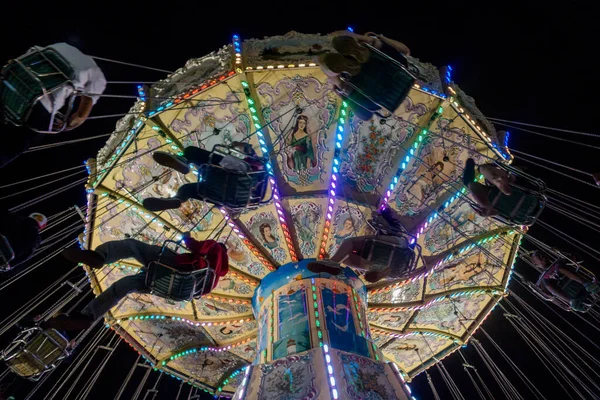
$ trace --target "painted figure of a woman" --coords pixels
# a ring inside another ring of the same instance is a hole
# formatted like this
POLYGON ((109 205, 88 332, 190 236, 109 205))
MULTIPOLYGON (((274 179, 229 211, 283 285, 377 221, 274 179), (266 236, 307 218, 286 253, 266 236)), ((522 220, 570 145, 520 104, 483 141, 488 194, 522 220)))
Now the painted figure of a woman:
POLYGON ((261 235, 263 239, 263 245, 267 248, 271 250, 275 249, 275 248, 279 247, 279 243, 276 237, 272 234, 272 230, 271 226, 267 223, 264 223, 260 225, 259 230, 261 235))
POLYGON ((342 229, 339 230, 334 236, 337 245, 339 245, 347 238, 353 235, 355 232, 354 220, 350 217, 347 217, 344 221, 342 229))
POLYGON ((315 133, 310 133, 307 131, 308 123, 308 117, 304 115, 299 115, 288 141, 288 145, 290 149, 287 161, 288 167, 296 171, 301 171, 315 167, 317 163, 314 147, 313 140, 316 135, 315 133))

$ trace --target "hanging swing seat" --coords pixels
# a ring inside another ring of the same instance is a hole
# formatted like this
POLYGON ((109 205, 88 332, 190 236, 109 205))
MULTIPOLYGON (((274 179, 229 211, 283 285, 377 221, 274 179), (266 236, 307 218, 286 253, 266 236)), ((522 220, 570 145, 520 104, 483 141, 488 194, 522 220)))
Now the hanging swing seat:
POLYGON ((396 239, 395 243, 389 240, 389 236, 384 240, 381 235, 377 235, 373 238, 366 239, 363 247, 358 255, 371 263, 375 269, 383 270, 390 267, 393 272, 391 278, 401 278, 407 276, 415 270, 416 266, 416 260, 420 257, 421 247, 415 244, 411 245, 413 237, 409 235, 400 233, 392 236, 396 239))
MULTIPOLYGON (((218 155, 222 157, 231 156, 244 160, 248 156, 232 148, 221 145, 215 145, 211 154, 211 163, 202 165, 199 169, 199 176, 198 195, 206 201, 216 205, 225 207, 233 211, 240 211, 244 209, 256 207, 269 202, 272 198, 265 199, 267 189, 269 174, 265 171, 239 172, 231 171, 212 162, 214 155, 218 155)), ((260 162, 258 156, 255 161, 260 162)), ((251 171, 249 165, 247 170, 251 171)))
POLYGON ((11 268, 10 262, 14 259, 15 255, 14 251, 12 247, 5 236, 0 235, 0 272, 9 271, 11 268))
POLYGON ((541 213, 546 203, 546 198, 542 194, 538 193, 514 186, 511 195, 507 196, 500 191, 497 187, 492 186, 488 197, 491 204, 500 214, 494 217, 505 224, 517 226, 529 226, 533 225, 541 213))
POLYGON ((377 114, 381 118, 388 117, 380 113, 381 109, 392 115, 407 96, 416 81, 416 77, 407 70, 408 62, 399 52, 396 57, 391 57, 380 50, 366 43, 361 44, 369 49, 369 59, 361 65, 361 71, 355 76, 343 73, 339 76, 349 89, 342 91, 338 90, 338 94, 353 105, 363 108, 368 112, 377 114))
POLYGON ((149 263, 146 273, 146 284, 152 294, 175 301, 190 301, 195 298, 199 298, 204 294, 208 293, 212 288, 216 278, 214 269, 207 267, 203 269, 186 272, 170 266, 162 261, 165 251, 171 251, 167 246, 171 243, 181 249, 185 250, 185 248, 177 242, 168 240, 163 245, 162 251, 158 261, 149 263))
POLYGON ((0 106, 2 110, 3 119, 17 126, 25 126, 37 132, 44 133, 56 133, 61 131, 66 127, 66 122, 57 128, 53 126, 53 120, 57 117, 64 122, 68 121, 76 95, 72 95, 68 102, 63 114, 56 113, 55 118, 49 116, 48 129, 39 129, 28 124, 29 117, 34 107, 41 106, 40 101, 47 96, 51 98, 52 94, 63 87, 69 86, 75 94, 73 83, 74 71, 70 64, 57 52, 51 48, 42 48, 34 47, 26 54, 11 61, 2 68, 0 79, 0 106))
POLYGON ((489 184, 491 189, 489 193, 488 198, 491 204, 499 213, 495 218, 501 222, 513 226, 530 226, 534 224, 545 206, 547 199, 545 195, 546 187, 543 181, 507 164, 496 162, 497 166, 502 169, 518 178, 519 184, 511 183, 512 192, 510 196, 506 196, 495 186, 489 184))
POLYGON ((368 221, 368 223, 375 232, 379 235, 399 235, 406 234, 406 230, 398 221, 398 224, 394 225, 390 223, 386 220, 380 215, 368 221))
POLYGON ((13 341, 2 353, 1 357, 12 371, 18 375, 33 381, 37 381, 46 373, 52 370, 64 359, 70 355, 71 351, 69 344, 69 340, 54 329, 48 329, 44 330, 38 327, 34 327, 21 332, 13 341))
POLYGON ((595 282, 596 278, 593 273, 578 264, 568 263, 561 259, 557 261, 543 272, 535 285, 531 283, 529 286, 537 296, 546 301, 555 303, 559 307, 567 311, 587 312, 596 304, 600 301, 600 294, 592 294, 587 291, 585 286, 579 282, 559 275, 558 268, 567 268, 580 275, 583 280, 590 282, 595 282), (556 297, 545 288, 543 281, 554 276, 557 277, 557 287, 569 297, 575 299, 579 299, 583 301, 584 310, 574 310, 570 303, 561 298, 556 297))

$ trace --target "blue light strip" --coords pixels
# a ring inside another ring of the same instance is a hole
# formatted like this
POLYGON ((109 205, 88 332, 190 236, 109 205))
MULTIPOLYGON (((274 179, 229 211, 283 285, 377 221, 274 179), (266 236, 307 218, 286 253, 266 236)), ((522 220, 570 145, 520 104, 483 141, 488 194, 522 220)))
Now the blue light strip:
POLYGON ((448 65, 446 69, 445 79, 447 83, 450 83, 452 79, 451 80, 452 67, 448 65))
POLYGON ((418 136, 413 145, 406 153, 402 161, 398 170, 393 178, 392 183, 390 183, 389 188, 386 192, 384 199, 384 203, 382 205, 382 210, 386 206, 393 191, 398 183, 399 179, 411 160, 419 146, 419 145, 424 139, 427 133, 427 129, 422 129, 422 132, 418 136))
POLYGON ((342 101, 342 104, 338 118, 338 123, 336 128, 333 164, 331 178, 326 215, 325 230, 322 239, 319 257, 322 258, 325 252, 325 248, 327 243, 333 212, 333 207, 336 197, 336 192, 339 169, 341 164, 340 159, 341 149, 344 136, 344 127, 348 112, 347 109, 348 105, 346 101, 342 101))

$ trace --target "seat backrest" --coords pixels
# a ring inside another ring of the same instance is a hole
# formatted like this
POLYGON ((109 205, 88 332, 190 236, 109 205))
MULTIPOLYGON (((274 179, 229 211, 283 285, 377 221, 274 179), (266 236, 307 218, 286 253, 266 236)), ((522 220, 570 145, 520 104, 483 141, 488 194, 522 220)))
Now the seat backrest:
POLYGON ((15 255, 14 251, 8 240, 4 235, 0 235, 0 269, 6 269, 10 268, 10 262, 14 259, 15 255))
POLYGON ((211 268, 207 268, 204 275, 202 280, 197 285, 193 296, 196 300, 202 297, 202 296, 211 292, 216 279, 216 275, 215 270, 211 268))
POLYGON ((199 193, 205 200, 218 205, 223 205, 233 207, 242 207, 260 202, 266 190, 266 186, 264 183, 266 179, 266 173, 262 172, 253 172, 245 174, 229 171, 221 167, 213 165, 204 165, 201 170, 202 174, 202 181, 208 183, 200 186, 199 193), (264 185, 260 189, 259 193, 255 193, 253 189, 262 183, 264 185))
POLYGON ((69 341, 57 331, 52 328, 47 330, 40 330, 36 333, 25 337, 26 341, 19 351, 7 360, 7 363, 12 370, 19 375, 25 377, 35 380, 44 372, 52 368, 61 360, 69 355, 69 341))
POLYGON ((182 272, 164 264, 153 262, 148 267, 146 278, 146 284, 152 293, 175 301, 189 301, 195 296, 197 291, 202 287, 206 273, 206 269, 190 272, 182 272))
POLYGON ((518 225, 529 225, 533 224, 543 209, 545 203, 545 199, 541 194, 532 192, 525 189, 514 187, 510 196, 505 196, 496 186, 491 186, 488 197, 493 207, 498 211, 500 215, 506 222, 518 225))
POLYGON ((391 267, 395 278, 411 272, 414 266, 414 261, 416 257, 414 249, 409 247, 406 238, 399 236, 399 238, 403 239, 404 243, 394 244, 386 241, 375 239, 369 239, 365 240, 365 244, 361 253, 361 257, 378 266, 391 267))
POLYGON ((35 102, 46 93, 50 93, 70 82, 74 77, 74 71, 68 62, 59 54, 51 48, 34 51, 8 63, 2 70, 2 80, 0 84, 0 100, 5 118, 19 125, 24 124, 29 115, 31 109, 35 102))
POLYGON ((349 95, 349 99, 363 105, 365 99, 361 98, 366 96, 375 103, 391 112, 395 111, 406 97, 412 88, 416 78, 402 65, 401 61, 396 60, 376 49, 367 45, 370 53, 369 58, 365 63, 361 64, 361 69, 360 73, 350 78, 349 82, 358 89, 349 95))
POLYGON ((587 292, 584 285, 574 280, 566 278, 563 278, 559 284, 559 286, 566 295, 571 298, 583 298, 587 297, 587 292))

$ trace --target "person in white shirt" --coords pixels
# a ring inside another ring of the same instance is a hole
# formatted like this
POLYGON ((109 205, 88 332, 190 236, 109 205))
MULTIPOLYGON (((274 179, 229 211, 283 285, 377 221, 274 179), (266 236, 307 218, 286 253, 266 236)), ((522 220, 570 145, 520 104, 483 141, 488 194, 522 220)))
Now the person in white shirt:
MULTIPOLYGON (((80 96, 81 101, 77 110, 72 113, 67 124, 67 130, 75 128, 79 126, 86 120, 94 106, 105 89, 107 83, 103 73, 91 56, 84 54, 78 49, 66 43, 56 43, 48 47, 59 53, 70 65, 73 69, 74 73, 74 77, 71 82, 76 91, 82 94, 80 96)), ((51 96, 47 96, 40 101, 48 113, 53 115, 61 109, 66 103, 73 92, 72 87, 66 86, 57 91, 53 92, 51 96)))
MULTIPOLYGON (((66 43, 56 43, 47 47, 54 50, 67 61, 73 70, 74 76, 71 81, 72 86, 66 85, 42 98, 38 104, 34 106, 28 120, 27 125, 46 130, 50 122, 54 120, 54 130, 59 132, 65 123, 64 130, 71 130, 80 126, 89 116, 93 107, 105 89, 107 83, 102 71, 91 57, 84 54, 76 48, 66 43), (70 97, 74 94, 78 95, 79 105, 71 114, 68 121, 61 121, 53 117, 66 105, 70 97)), ((20 130, 7 134, 3 134, 5 142, 0 150, 0 168, 16 158, 30 147, 32 140, 39 136, 35 133, 20 130)), ((33 47, 28 53, 40 50, 43 48, 33 47)))

